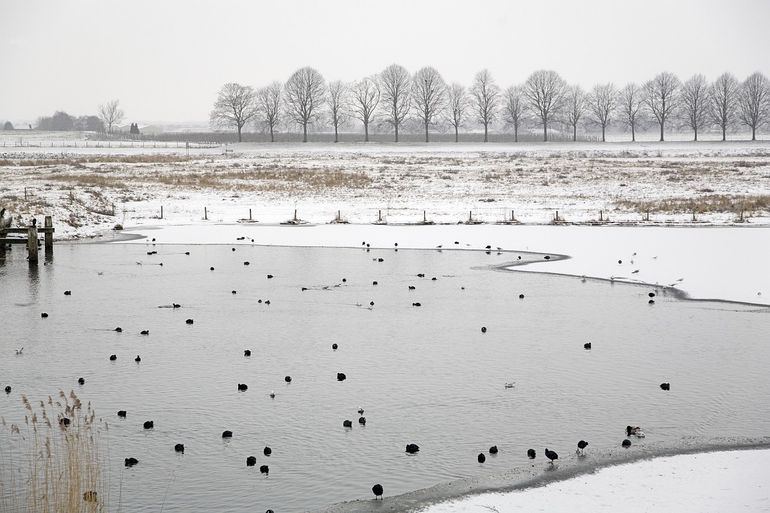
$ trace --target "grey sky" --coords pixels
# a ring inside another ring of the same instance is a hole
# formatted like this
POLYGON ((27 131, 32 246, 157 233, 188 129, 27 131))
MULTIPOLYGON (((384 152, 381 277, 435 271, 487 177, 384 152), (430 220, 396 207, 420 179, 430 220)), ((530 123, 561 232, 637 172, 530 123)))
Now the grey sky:
POLYGON ((434 65, 448 82, 457 81, 469 85, 475 72, 487 66, 502 87, 521 82, 535 69, 556 69, 567 81, 589 87, 596 82, 641 82, 666 69, 683 78, 700 71, 710 80, 727 70, 742 78, 754 71, 770 72, 770 0, 640 0, 458 1, 454 0, 320 1, 244 1, 136 0, 121 2, 98 0, 0 0, 0 119, 29 120, 62 108, 72 114, 95 113, 98 103, 118 97, 130 122, 206 120, 218 88, 229 80, 259 86, 276 79, 285 80, 295 68, 313 65, 328 79, 352 80, 377 72, 394 61, 414 71, 425 65, 434 65))

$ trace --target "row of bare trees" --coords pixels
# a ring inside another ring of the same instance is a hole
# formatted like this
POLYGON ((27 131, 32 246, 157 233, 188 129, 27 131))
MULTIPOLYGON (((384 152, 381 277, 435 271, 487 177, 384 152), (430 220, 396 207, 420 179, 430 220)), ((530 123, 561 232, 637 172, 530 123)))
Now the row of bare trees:
POLYGON ((729 129, 740 123, 749 127, 754 141, 758 129, 770 121, 770 82, 761 72, 754 73, 741 82, 728 72, 710 83, 700 73, 682 83, 673 73, 663 72, 642 85, 631 83, 618 90, 613 83, 597 84, 588 93, 577 85, 569 85, 556 71, 540 70, 532 73, 524 83, 501 90, 487 69, 477 73, 469 90, 459 83, 447 84, 435 67, 424 67, 412 75, 401 65, 392 64, 376 75, 350 83, 335 81, 327 83, 317 70, 307 66, 294 72, 285 83, 275 82, 258 89, 234 83, 225 84, 220 90, 210 117, 213 126, 235 128, 241 142, 243 129, 251 122, 269 132, 271 142, 282 123, 301 127, 305 143, 312 127, 325 123, 334 130, 334 142, 339 141, 339 131, 353 118, 362 124, 365 141, 369 141, 370 128, 375 121, 392 129, 396 143, 407 121, 418 122, 429 143, 431 128, 443 123, 451 127, 458 142, 461 128, 470 124, 483 127, 484 141, 488 142, 490 129, 497 125, 512 129, 514 141, 518 141, 520 128, 533 123, 542 128, 543 140, 547 141, 554 125, 570 131, 573 140, 577 140, 579 127, 595 126, 601 130, 602 142, 608 129, 615 123, 630 131, 632 141, 636 140, 636 132, 650 124, 657 125, 663 142, 667 125, 691 129, 696 142, 701 131, 713 128, 720 128, 724 140, 729 129))

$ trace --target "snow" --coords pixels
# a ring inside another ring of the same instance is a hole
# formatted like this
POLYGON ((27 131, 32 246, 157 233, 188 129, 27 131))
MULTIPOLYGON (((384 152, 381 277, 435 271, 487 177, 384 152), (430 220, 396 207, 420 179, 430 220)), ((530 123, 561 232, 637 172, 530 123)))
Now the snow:
POLYGON ((422 513, 530 512, 573 513, 657 512, 700 513, 709 511, 754 512, 770 511, 770 450, 742 450, 661 457, 646 461, 604 468, 595 472, 564 481, 551 482, 545 486, 507 493, 485 493, 435 505, 422 509, 422 513))

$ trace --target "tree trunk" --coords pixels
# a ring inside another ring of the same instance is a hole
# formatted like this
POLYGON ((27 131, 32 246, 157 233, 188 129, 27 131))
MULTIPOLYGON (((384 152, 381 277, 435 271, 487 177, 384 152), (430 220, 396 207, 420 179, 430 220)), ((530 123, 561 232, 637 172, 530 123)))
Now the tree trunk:
POLYGON ((755 141, 756 139, 755 132, 756 134, 756 126, 754 125, 752 125, 752 141, 755 141))
POLYGON ((458 127, 459 126, 455 125, 455 142, 458 143, 459 141, 459 132, 458 127))
POLYGON ((698 131, 696 126, 694 129, 694 141, 698 142, 698 131))
POLYGON ((547 134, 547 118, 544 118, 543 122, 544 126, 544 130, 543 134, 544 138, 543 141, 546 142, 547 142, 548 139, 547 134))
POLYGON ((660 142, 663 142, 664 140, 664 123, 662 120, 660 123, 660 142))
POLYGON ((369 142, 368 131, 368 121, 364 121, 365 137, 365 142, 369 142))
POLYGON ((606 142, 605 136, 605 132, 606 128, 603 124, 602 127, 602 142, 606 142))
POLYGON ((518 142, 518 124, 514 124, 514 142, 518 142))
POLYGON ((274 126, 270 125, 270 140, 272 144, 274 141, 274 132, 273 127, 274 126))
POLYGON ((395 128, 395 142, 398 143, 399 141, 398 123, 396 123, 394 124, 395 128))
POLYGON ((632 142, 635 142, 635 123, 633 123, 631 124, 632 136, 632 142))
POLYGON ((484 141, 485 143, 488 142, 488 124, 486 121, 484 124, 484 130, 485 128, 484 135, 484 141))
POLYGON ((303 143, 306 143, 307 141, 307 122, 303 123, 303 143))
POLYGON ((338 126, 335 122, 335 127, 334 125, 335 130, 334 139, 334 143, 338 143, 338 126))
POLYGON ((425 122, 425 142, 428 143, 429 141, 429 127, 428 122, 425 122))
POLYGON ((242 127, 240 126, 237 127, 238 141, 239 143, 242 142, 242 138, 241 131, 242 127))

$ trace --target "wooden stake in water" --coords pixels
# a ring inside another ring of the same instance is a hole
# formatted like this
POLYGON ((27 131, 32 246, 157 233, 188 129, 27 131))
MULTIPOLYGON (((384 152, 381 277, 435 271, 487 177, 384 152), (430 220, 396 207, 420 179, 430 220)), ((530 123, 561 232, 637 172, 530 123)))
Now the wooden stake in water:
POLYGON ((44 227, 46 228, 44 236, 44 243, 46 255, 47 254, 51 253, 53 249, 53 231, 52 216, 45 216, 44 221, 44 227))
POLYGON ((35 226, 29 226, 28 229, 28 242, 27 240, 28 258, 29 264, 38 264, 38 252, 37 229, 35 226))

